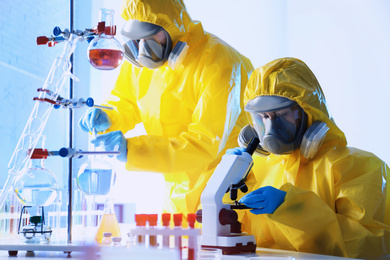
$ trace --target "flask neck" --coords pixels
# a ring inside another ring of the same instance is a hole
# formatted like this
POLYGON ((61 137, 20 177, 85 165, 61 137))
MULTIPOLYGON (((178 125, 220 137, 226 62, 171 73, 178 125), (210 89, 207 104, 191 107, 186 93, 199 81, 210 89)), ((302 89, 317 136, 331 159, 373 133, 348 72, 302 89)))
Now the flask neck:
POLYGON ((115 214, 114 207, 114 200, 111 196, 110 198, 107 198, 105 202, 104 209, 104 214, 115 214))
POLYGON ((30 162, 29 168, 45 168, 45 167, 44 163, 42 159, 31 159, 30 162))

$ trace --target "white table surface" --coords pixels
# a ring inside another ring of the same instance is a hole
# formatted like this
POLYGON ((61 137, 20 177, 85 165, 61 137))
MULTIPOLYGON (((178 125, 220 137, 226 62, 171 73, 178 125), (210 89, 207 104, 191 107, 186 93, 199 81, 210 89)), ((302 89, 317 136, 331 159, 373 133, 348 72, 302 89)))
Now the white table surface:
MULTIPOLYGON (((71 258, 76 259, 99 260, 99 259, 104 260, 141 259, 157 259, 161 260, 168 259, 174 259, 172 252, 164 254, 161 249, 154 250, 144 248, 135 254, 136 249, 131 249, 134 251, 124 248, 101 248, 101 247, 76 244, 68 245, 64 244, 60 245, 25 245, 21 246, 15 243, 7 243, 3 240, 0 244, 0 259, 24 259, 45 260, 71 258), (18 252, 17 257, 9 257, 8 250, 17 250, 18 252), (69 254, 61 250, 73 251, 69 254), (129 253, 131 253, 133 257, 130 257, 129 253), (28 250, 34 250, 32 252, 28 250)), ((290 260, 309 259, 320 260, 318 259, 331 260, 341 260, 346 258, 297 252, 262 248, 257 248, 256 253, 251 254, 229 255, 223 255, 221 259, 226 260, 290 260)))

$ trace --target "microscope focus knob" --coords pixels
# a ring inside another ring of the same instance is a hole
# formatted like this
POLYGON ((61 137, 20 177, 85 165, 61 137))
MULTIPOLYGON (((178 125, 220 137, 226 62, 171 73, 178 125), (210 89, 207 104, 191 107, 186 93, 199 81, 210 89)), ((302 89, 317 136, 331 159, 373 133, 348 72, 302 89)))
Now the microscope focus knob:
POLYGON ((202 209, 199 209, 196 213, 196 220, 198 223, 202 223, 202 209))
POLYGON ((248 192, 248 188, 246 184, 244 186, 240 187, 241 192, 245 193, 248 192))
POLYGON ((222 225, 234 224, 235 223, 238 221, 238 215, 236 211, 223 208, 220 212, 219 215, 219 221, 221 224, 222 225))

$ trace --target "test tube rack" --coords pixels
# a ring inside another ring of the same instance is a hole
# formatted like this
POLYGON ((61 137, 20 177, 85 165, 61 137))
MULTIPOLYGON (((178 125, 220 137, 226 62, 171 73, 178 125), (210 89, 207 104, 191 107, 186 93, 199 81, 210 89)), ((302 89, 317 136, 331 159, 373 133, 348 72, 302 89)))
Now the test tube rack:
POLYGON ((183 216, 181 213, 173 214, 173 227, 171 224, 171 214, 167 213, 163 213, 162 216, 161 226, 157 226, 157 214, 135 214, 136 227, 131 229, 128 233, 129 241, 128 239, 127 247, 140 246, 164 249, 173 249, 178 251, 181 259, 196 260, 199 245, 198 241, 201 233, 200 229, 194 227, 196 218, 196 214, 187 214, 188 227, 186 228, 182 226, 182 220, 183 216))

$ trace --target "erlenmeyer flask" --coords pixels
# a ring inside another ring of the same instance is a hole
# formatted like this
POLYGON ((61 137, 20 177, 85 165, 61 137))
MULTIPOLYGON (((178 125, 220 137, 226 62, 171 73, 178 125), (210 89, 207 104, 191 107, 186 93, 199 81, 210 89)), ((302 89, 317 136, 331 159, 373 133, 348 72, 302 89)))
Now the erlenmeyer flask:
MULTIPOLYGON (((51 204, 56 198, 58 190, 56 178, 53 173, 49 170, 45 168, 43 159, 31 159, 28 167, 24 170, 15 178, 14 185, 14 190, 16 194, 18 199, 26 206, 47 206, 51 204)), ((45 137, 41 135, 38 141, 37 145, 41 145, 42 149, 44 149, 45 137)))
POLYGON ((98 230, 95 236, 95 241, 100 244, 102 244, 102 240, 104 236, 104 233, 108 233, 107 232, 111 233, 112 237, 121 237, 121 234, 118 222, 115 214, 114 207, 113 199, 110 197, 108 197, 105 202, 104 208, 104 212, 100 222, 98 230))
MULTIPOLYGON (((108 195, 115 181, 116 174, 113 163, 110 163, 111 159, 106 155, 93 155, 88 157, 88 161, 83 164, 80 168, 78 172, 77 182, 79 189, 87 195, 98 195, 103 196, 108 195)), ((94 151, 102 150, 95 146, 94 151)))
MULTIPOLYGON (((88 161, 81 166, 79 172, 78 171, 77 184, 81 191, 87 195, 98 196, 106 196, 106 201, 103 215, 100 221, 97 233, 96 232, 95 241, 102 244, 103 233, 108 232, 112 233, 113 236, 120 236, 120 230, 114 210, 113 200, 109 194, 115 182, 116 175, 115 170, 115 159, 103 154, 95 154, 88 157, 88 161)), ((103 145, 102 144, 94 146, 94 151, 103 151, 103 145)), ((92 132, 96 135, 96 131, 92 132)))
POLYGON ((113 24, 113 19, 114 11, 107 9, 100 9, 100 23, 105 22, 105 33, 99 32, 100 34, 93 39, 90 43, 88 49, 88 58, 92 66, 97 69, 102 70, 110 70, 114 69, 120 65, 123 60, 123 49, 121 45, 118 40, 114 38, 115 32, 115 28, 113 24))

